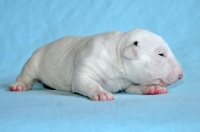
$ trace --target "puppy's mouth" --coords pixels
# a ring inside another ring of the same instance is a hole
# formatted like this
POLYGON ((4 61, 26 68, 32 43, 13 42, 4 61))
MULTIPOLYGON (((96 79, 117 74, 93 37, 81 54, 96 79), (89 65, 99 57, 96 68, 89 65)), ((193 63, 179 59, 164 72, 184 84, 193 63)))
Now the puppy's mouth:
POLYGON ((159 81, 160 82, 156 85, 159 85, 165 87, 169 85, 171 85, 166 83, 161 79, 158 79, 159 81))

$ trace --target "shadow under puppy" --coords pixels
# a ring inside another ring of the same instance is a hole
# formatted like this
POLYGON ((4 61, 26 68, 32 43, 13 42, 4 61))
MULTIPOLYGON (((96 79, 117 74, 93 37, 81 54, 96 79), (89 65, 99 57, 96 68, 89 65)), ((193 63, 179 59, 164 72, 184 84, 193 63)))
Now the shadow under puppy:
POLYGON ((135 29, 124 33, 122 32, 108 32, 87 37, 73 36, 65 37, 37 49, 26 63, 23 68, 15 83, 10 85, 9 88, 12 91, 25 91, 31 89, 34 81, 38 80, 47 85, 58 90, 70 91, 76 93, 86 96, 95 101, 111 100, 115 99, 112 93, 124 90, 129 93, 138 94, 158 94, 167 93, 167 86, 174 83, 183 77, 182 68, 171 51, 166 42, 159 36, 149 31, 142 29, 135 29))

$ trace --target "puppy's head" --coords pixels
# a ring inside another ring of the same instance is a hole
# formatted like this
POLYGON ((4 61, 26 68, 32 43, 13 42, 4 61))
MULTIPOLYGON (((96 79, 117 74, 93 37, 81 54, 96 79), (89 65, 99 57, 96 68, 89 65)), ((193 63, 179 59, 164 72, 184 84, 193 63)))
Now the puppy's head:
POLYGON ((124 60, 124 63, 126 68, 126 72, 129 79, 135 78, 132 80, 142 85, 147 85, 156 84, 162 86, 166 86, 174 83, 180 79, 182 78, 183 74, 182 69, 180 65, 172 52, 165 41, 159 36, 149 31, 141 29, 136 29, 125 33, 124 34, 123 38, 122 36, 121 47, 121 55, 124 60))

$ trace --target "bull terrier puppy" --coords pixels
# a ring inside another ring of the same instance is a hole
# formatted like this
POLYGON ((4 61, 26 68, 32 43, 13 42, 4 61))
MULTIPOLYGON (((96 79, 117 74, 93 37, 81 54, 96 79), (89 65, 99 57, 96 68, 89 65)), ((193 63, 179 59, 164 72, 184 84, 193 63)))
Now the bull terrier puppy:
POLYGON ((26 63, 23 68, 15 83, 10 85, 9 88, 12 91, 25 91, 31 89, 31 88, 35 80, 40 81, 46 85, 58 90, 69 91, 83 95, 88 97, 92 100, 96 101, 113 100, 114 98, 112 93, 124 90, 129 93, 138 94, 158 94, 167 93, 167 86, 174 83, 183 77, 182 69, 166 42, 159 36, 149 31, 142 29, 135 29, 124 33, 116 31, 117 32, 108 32, 87 37, 75 36, 65 37, 37 49, 26 63))

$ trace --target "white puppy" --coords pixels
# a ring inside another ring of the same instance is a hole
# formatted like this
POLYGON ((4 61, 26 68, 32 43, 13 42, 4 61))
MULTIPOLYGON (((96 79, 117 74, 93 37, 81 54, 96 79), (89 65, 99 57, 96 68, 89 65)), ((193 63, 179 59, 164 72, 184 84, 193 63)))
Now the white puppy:
POLYGON ((116 92, 120 90, 124 90, 129 93, 140 94, 156 94, 167 93, 167 89, 165 87, 173 83, 182 78, 183 74, 181 67, 166 43, 161 37, 149 31, 141 29, 136 29, 124 33, 120 32, 109 32, 87 37, 80 37, 76 36, 66 37, 60 39, 47 45, 43 46, 35 51, 29 60, 25 64, 21 73, 17 78, 15 83, 10 85, 10 90, 15 91, 25 91, 31 89, 34 81, 36 80, 40 81, 49 86, 58 90, 70 91, 84 95, 95 101, 104 100, 113 100, 114 98, 111 92, 116 92))

